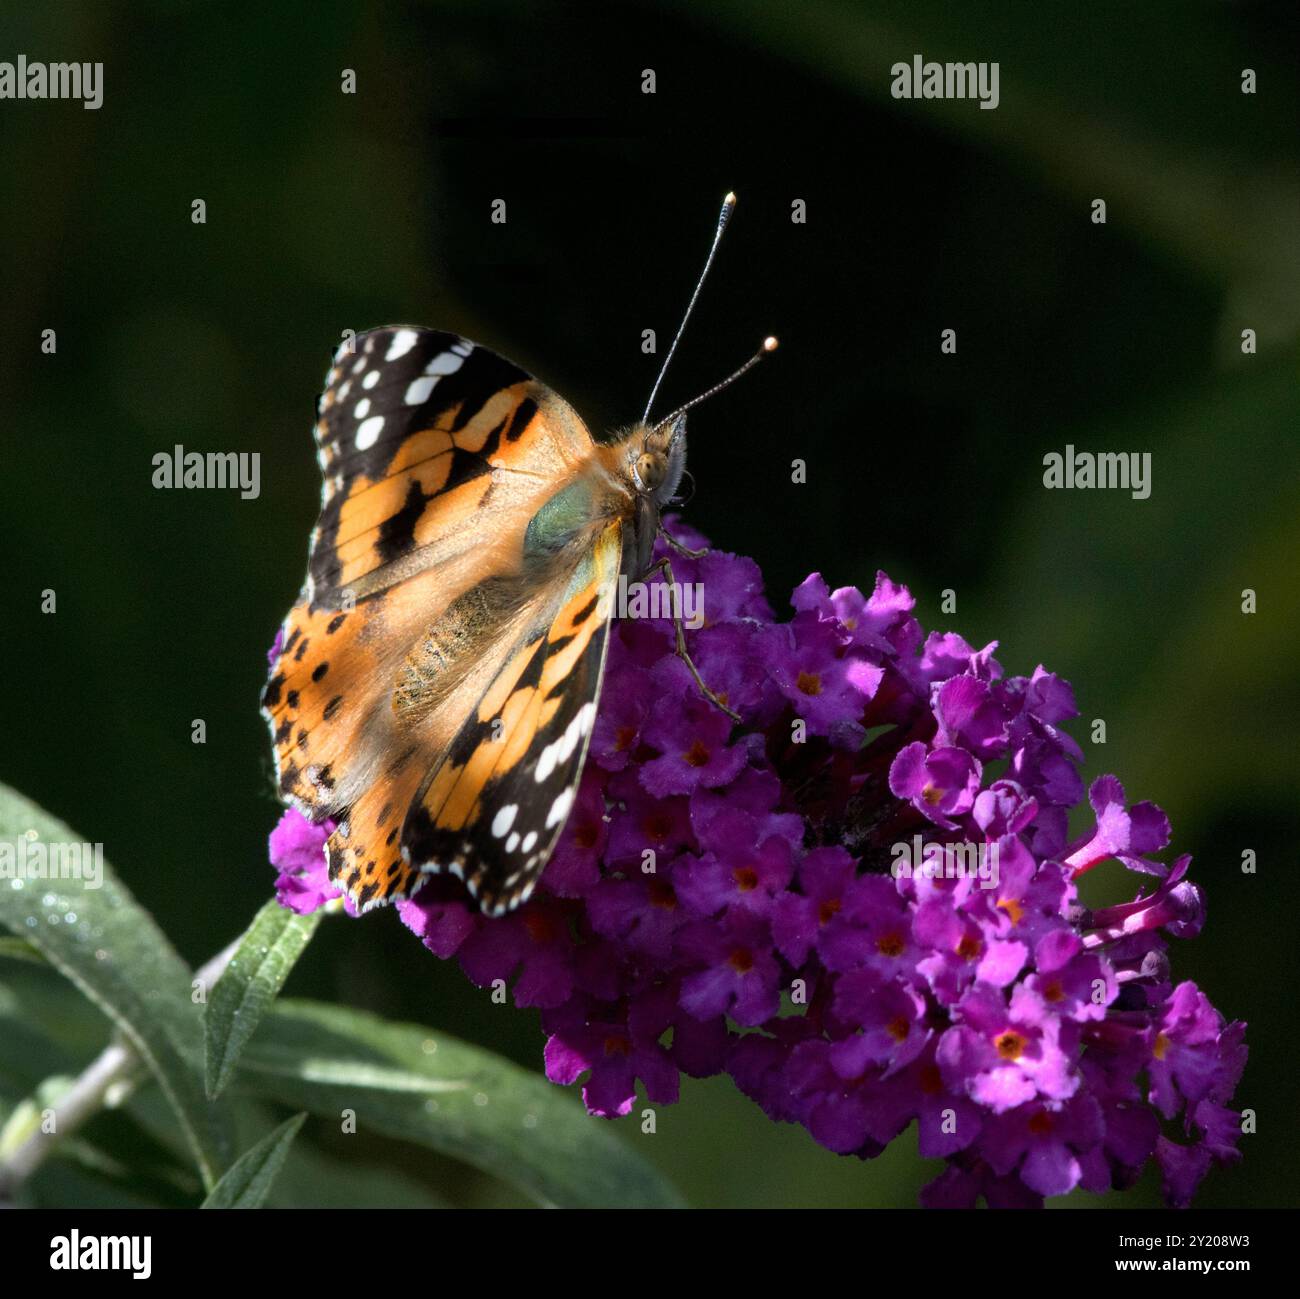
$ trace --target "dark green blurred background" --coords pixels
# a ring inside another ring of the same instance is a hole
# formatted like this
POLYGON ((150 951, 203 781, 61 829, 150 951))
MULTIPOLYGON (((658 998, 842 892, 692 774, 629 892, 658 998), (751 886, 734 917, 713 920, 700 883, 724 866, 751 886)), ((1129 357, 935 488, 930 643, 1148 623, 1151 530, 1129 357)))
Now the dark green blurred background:
MULTIPOLYGON (((564 394, 597 426, 638 416, 659 358, 640 354, 641 330, 672 336, 727 188, 740 193, 737 215, 664 397, 683 401, 740 361, 767 331, 782 337, 778 357, 692 418, 693 525, 763 564, 775 606, 809 570, 869 588, 877 566, 913 586, 923 621, 999 642, 1009 673, 1044 663, 1075 683, 1084 721, 1106 719, 1109 743, 1088 747, 1088 778, 1109 770, 1165 808, 1210 900, 1205 934, 1174 951, 1175 968, 1250 1026, 1251 1061, 1238 1100, 1260 1115, 1240 1168, 1208 1179, 1201 1206, 1295 1204, 1296 561, 1300 551, 1300 199, 1295 5, 1249 4, 662 3, 641 5, 117 3, 6 3, 0 14, 0 57, 104 62, 104 106, 0 101, 0 381, 6 612, 2 777, 106 847, 106 855, 194 964, 230 941, 269 893, 264 839, 278 816, 258 699, 268 643, 299 585, 319 492, 309 428, 317 389, 342 329, 409 321, 459 331, 515 358, 564 394), (889 66, 913 56, 1000 62, 1001 106, 891 100, 889 66), (1152 453, 1153 496, 1042 489, 1042 454, 1065 447, 1152 453), (180 442, 189 450, 260 451, 263 493, 154 491, 150 457, 180 442), (791 458, 808 460, 809 485, 790 485, 791 458), (939 354, 942 328, 958 330, 957 356, 939 354), (1258 355, 1240 354, 1241 329, 1257 330, 1258 355), (957 614, 938 614, 941 589, 957 591, 957 614), (1259 613, 1239 612, 1244 587, 1259 591, 1259 613), (38 612, 42 589, 57 590, 57 615, 38 612), (1239 873, 1244 848, 1258 852, 1258 875, 1239 873), (1091 199, 1107 200, 1108 224, 1090 222, 1091 199), (57 355, 39 353, 44 328, 57 329, 57 355), (356 70, 358 94, 339 93, 342 69, 356 70), (1257 70, 1258 94, 1240 93, 1244 67, 1257 70), (193 718, 207 720, 207 745, 190 743, 193 718), (508 224, 489 223, 495 198, 507 199, 508 224)), ((625 1132, 698 1205, 909 1205, 936 1168, 918 1162, 911 1132, 874 1165, 834 1157, 717 1082, 688 1086, 653 1138, 625 1132)), ((441 1027, 539 1068, 536 1015, 496 1007, 383 913, 324 925, 289 989, 441 1027)), ((366 1137, 345 1151, 464 1203, 512 1202, 477 1174, 366 1137)), ((47 1183, 48 1197, 93 1201, 93 1178, 47 1183)), ((1117 871, 1095 882, 1094 898, 1133 888, 1117 871)), ((1156 1203, 1152 1177, 1123 1202, 1156 1203)))

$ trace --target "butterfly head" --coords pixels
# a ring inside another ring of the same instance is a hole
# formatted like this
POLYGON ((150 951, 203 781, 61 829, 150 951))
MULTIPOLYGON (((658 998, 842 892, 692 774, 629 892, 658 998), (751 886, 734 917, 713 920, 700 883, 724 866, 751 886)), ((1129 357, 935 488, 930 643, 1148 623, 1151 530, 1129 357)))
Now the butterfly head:
POLYGON ((631 469, 633 481, 638 494, 648 498, 661 509, 673 500, 685 470, 686 444, 686 412, 681 412, 655 426, 641 425, 630 441, 634 456, 631 469))

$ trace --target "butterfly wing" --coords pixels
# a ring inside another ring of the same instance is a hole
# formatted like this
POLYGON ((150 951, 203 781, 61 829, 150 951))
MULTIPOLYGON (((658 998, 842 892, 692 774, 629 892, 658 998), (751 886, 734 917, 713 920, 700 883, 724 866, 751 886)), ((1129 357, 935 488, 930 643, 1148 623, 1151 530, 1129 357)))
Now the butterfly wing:
POLYGON ((503 521, 518 517, 520 497, 547 496, 556 481, 591 455, 592 439, 582 420, 563 400, 515 364, 454 334, 397 326, 365 332, 337 352, 318 406, 316 437, 324 484, 321 514, 312 536, 306 592, 312 605, 337 608, 348 598, 358 601, 476 547, 503 521))
POLYGON ((311 817, 356 821, 357 809, 385 828, 372 862, 380 899, 400 896, 411 872, 402 864, 391 818, 400 818, 463 719, 454 712, 469 682, 489 680, 511 648, 499 633, 527 610, 521 587, 511 587, 528 521, 564 477, 585 463, 593 444, 584 424, 568 404, 513 363, 452 334, 398 327, 370 331, 336 353, 318 409, 316 435, 324 482, 321 514, 312 536, 307 582, 282 629, 281 646, 261 702, 273 735, 280 795, 311 817), (475 595, 496 590, 492 601, 475 595))
POLYGON ((401 836, 403 861, 425 873, 449 871, 461 877, 486 914, 499 915, 526 900, 535 886, 572 808, 595 718, 607 647, 614 588, 620 569, 624 528, 618 520, 598 524, 565 586, 549 623, 522 636, 452 742, 447 753, 408 814, 401 836))

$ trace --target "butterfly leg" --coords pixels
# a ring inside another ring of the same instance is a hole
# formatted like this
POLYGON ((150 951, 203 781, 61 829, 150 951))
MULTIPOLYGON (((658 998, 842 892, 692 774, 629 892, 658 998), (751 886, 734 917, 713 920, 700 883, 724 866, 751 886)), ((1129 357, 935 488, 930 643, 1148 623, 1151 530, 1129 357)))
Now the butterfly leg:
POLYGON ((696 550, 687 547, 676 539, 665 529, 661 528, 659 534, 667 543, 673 549, 683 556, 693 559, 699 559, 708 553, 707 547, 696 550))
MULTIPOLYGON (((676 652, 690 671, 702 695, 737 723, 741 722, 741 717, 724 703, 705 683, 687 650, 683 624, 678 603, 675 599, 670 601, 676 637, 676 652)), ((663 557, 648 569, 642 580, 647 582, 657 574, 662 573, 670 588, 676 589, 671 563, 667 557, 663 557)))

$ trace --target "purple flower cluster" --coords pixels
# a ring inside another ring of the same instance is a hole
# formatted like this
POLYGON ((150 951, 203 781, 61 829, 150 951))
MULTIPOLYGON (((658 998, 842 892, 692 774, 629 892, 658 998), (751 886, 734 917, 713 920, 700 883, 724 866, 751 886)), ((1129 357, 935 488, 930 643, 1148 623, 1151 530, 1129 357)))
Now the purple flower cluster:
MULTIPOLYGON (((1090 785, 1091 827, 1072 840, 1067 815, 1083 801, 1082 752, 1061 724, 1077 714, 1069 685, 1046 670, 1004 679, 991 645, 976 651, 955 633, 923 635, 908 591, 880 574, 870 596, 810 577, 793 593, 794 619, 775 622, 753 560, 712 551, 695 561, 670 552, 676 581, 701 583, 706 621, 687 641, 702 678, 743 720, 739 726, 701 696, 664 620, 621 621, 614 628, 599 716, 574 811, 533 901, 504 919, 484 920, 453 880, 439 878, 399 908, 404 921, 438 957, 455 957, 476 985, 509 980, 516 1004, 541 1009, 547 1075, 560 1085, 577 1083, 592 1114, 627 1115, 641 1086, 651 1103, 676 1101, 680 1077, 725 1073, 773 1119, 800 1123, 828 1150, 871 1158, 916 1121, 921 1155, 947 1162, 923 1195, 931 1206, 1038 1205, 1047 1195, 1130 1186, 1154 1156, 1170 1203, 1185 1206, 1212 1162, 1234 1162, 1240 1118, 1228 1105, 1245 1063, 1244 1024, 1228 1024, 1195 984, 1172 982, 1166 939, 1195 936, 1205 916, 1201 891, 1187 879, 1188 857, 1161 863, 1170 825, 1153 803, 1130 803, 1113 775, 1090 785), (1093 911, 1079 903, 1076 878, 1111 859, 1149 879, 1136 899, 1093 911)), ((271 840, 281 902, 307 912, 334 895, 321 866, 325 828, 288 812, 271 840)), ((690 547, 704 540, 676 523, 673 535, 690 547)))

